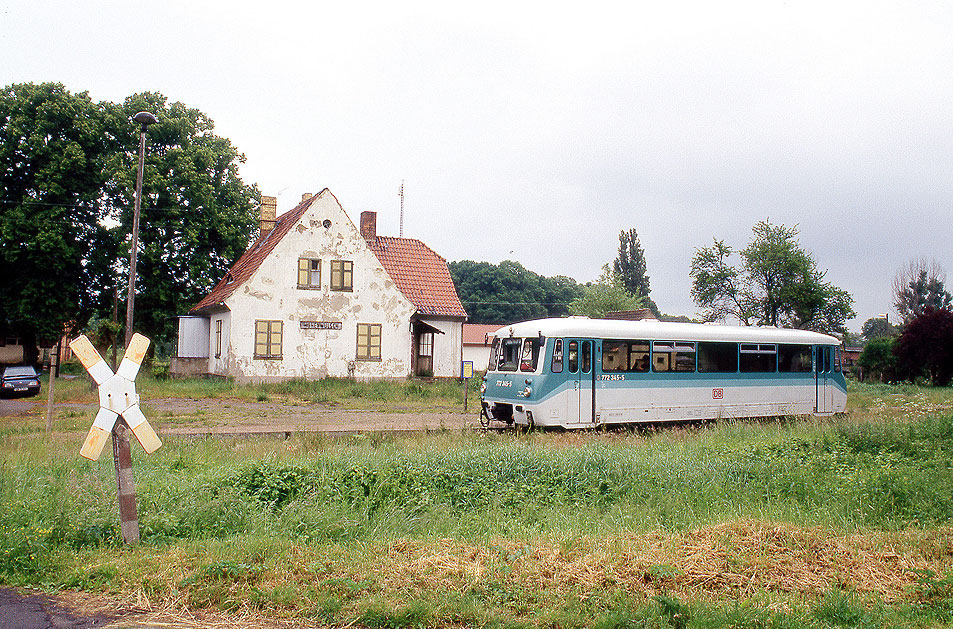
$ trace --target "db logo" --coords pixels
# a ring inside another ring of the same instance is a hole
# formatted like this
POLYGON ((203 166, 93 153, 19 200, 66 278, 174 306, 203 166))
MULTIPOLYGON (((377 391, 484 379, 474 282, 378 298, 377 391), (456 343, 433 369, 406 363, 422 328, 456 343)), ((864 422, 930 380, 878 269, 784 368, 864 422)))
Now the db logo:
POLYGON ((715 399, 723 399, 724 395, 724 391, 723 388, 716 388, 712 390, 712 398, 715 399))

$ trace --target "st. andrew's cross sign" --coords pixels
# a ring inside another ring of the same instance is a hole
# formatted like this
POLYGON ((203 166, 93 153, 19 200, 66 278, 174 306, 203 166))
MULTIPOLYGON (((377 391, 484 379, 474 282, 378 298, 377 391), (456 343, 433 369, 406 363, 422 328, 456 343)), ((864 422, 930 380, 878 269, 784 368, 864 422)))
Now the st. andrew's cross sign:
POLYGON ((86 336, 82 335, 72 341, 69 345, 99 387, 100 408, 80 452, 83 457, 97 461, 107 440, 120 414, 135 435, 145 451, 150 454, 161 446, 161 441, 139 408, 139 397, 135 389, 135 379, 150 343, 149 338, 137 333, 132 338, 117 371, 113 372, 86 336))

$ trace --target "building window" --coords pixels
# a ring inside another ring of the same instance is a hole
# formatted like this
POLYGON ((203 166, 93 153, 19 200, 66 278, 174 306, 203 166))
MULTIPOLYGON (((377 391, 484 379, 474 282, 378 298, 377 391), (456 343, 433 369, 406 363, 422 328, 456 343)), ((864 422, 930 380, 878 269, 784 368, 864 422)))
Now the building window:
POLYGON ((298 275, 298 288, 303 289, 315 289, 321 287, 321 261, 317 259, 299 258, 298 275))
POLYGON ((255 325, 255 344, 254 357, 257 359, 282 359, 282 321, 278 320, 256 320, 255 325))
POLYGON ((331 260, 331 289, 337 291, 353 291, 353 262, 345 260, 331 260))
POLYGON ((215 358, 221 358, 222 339, 222 335, 223 321, 220 319, 216 320, 215 341, 215 358))
POLYGON ((377 361, 381 361, 381 324, 375 324, 357 323, 357 360, 377 361))

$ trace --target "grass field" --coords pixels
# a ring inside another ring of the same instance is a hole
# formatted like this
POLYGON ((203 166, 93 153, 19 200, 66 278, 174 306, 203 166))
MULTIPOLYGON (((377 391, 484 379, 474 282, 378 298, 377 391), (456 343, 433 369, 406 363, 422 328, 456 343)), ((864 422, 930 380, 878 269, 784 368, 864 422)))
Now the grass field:
MULTIPOLYGON (((208 622, 236 617, 242 625, 267 617, 303 625, 367 627, 953 627, 953 394, 951 390, 852 384, 849 415, 836 418, 792 418, 781 421, 733 422, 615 432, 500 434, 444 432, 402 438, 376 434, 334 439, 312 435, 283 440, 168 441, 152 457, 134 450, 142 544, 125 549, 118 537, 113 461, 89 462, 75 454, 83 434, 49 440, 6 419, 0 430, 0 579, 4 584, 99 593, 167 615, 205 613, 208 622)), ((307 399, 316 389, 304 384, 249 391, 221 382, 221 395, 307 399)), ((455 404, 457 393, 418 393, 455 404)), ((64 399, 87 394, 64 387, 64 399)))

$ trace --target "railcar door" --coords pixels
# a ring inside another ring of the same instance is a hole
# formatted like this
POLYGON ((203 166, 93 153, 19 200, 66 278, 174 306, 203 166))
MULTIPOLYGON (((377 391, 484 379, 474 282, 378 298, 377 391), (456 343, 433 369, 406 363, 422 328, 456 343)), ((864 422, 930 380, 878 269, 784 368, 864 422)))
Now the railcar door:
POLYGON ((828 414, 832 412, 832 393, 831 389, 833 384, 832 380, 833 348, 829 346, 815 346, 814 353, 815 397, 816 399, 815 412, 819 414, 828 414))
POLYGON ((594 378, 595 374, 594 359, 594 346, 593 341, 580 339, 567 339, 567 366, 571 388, 567 397, 567 417, 570 423, 591 425, 594 421, 595 397, 594 378))

